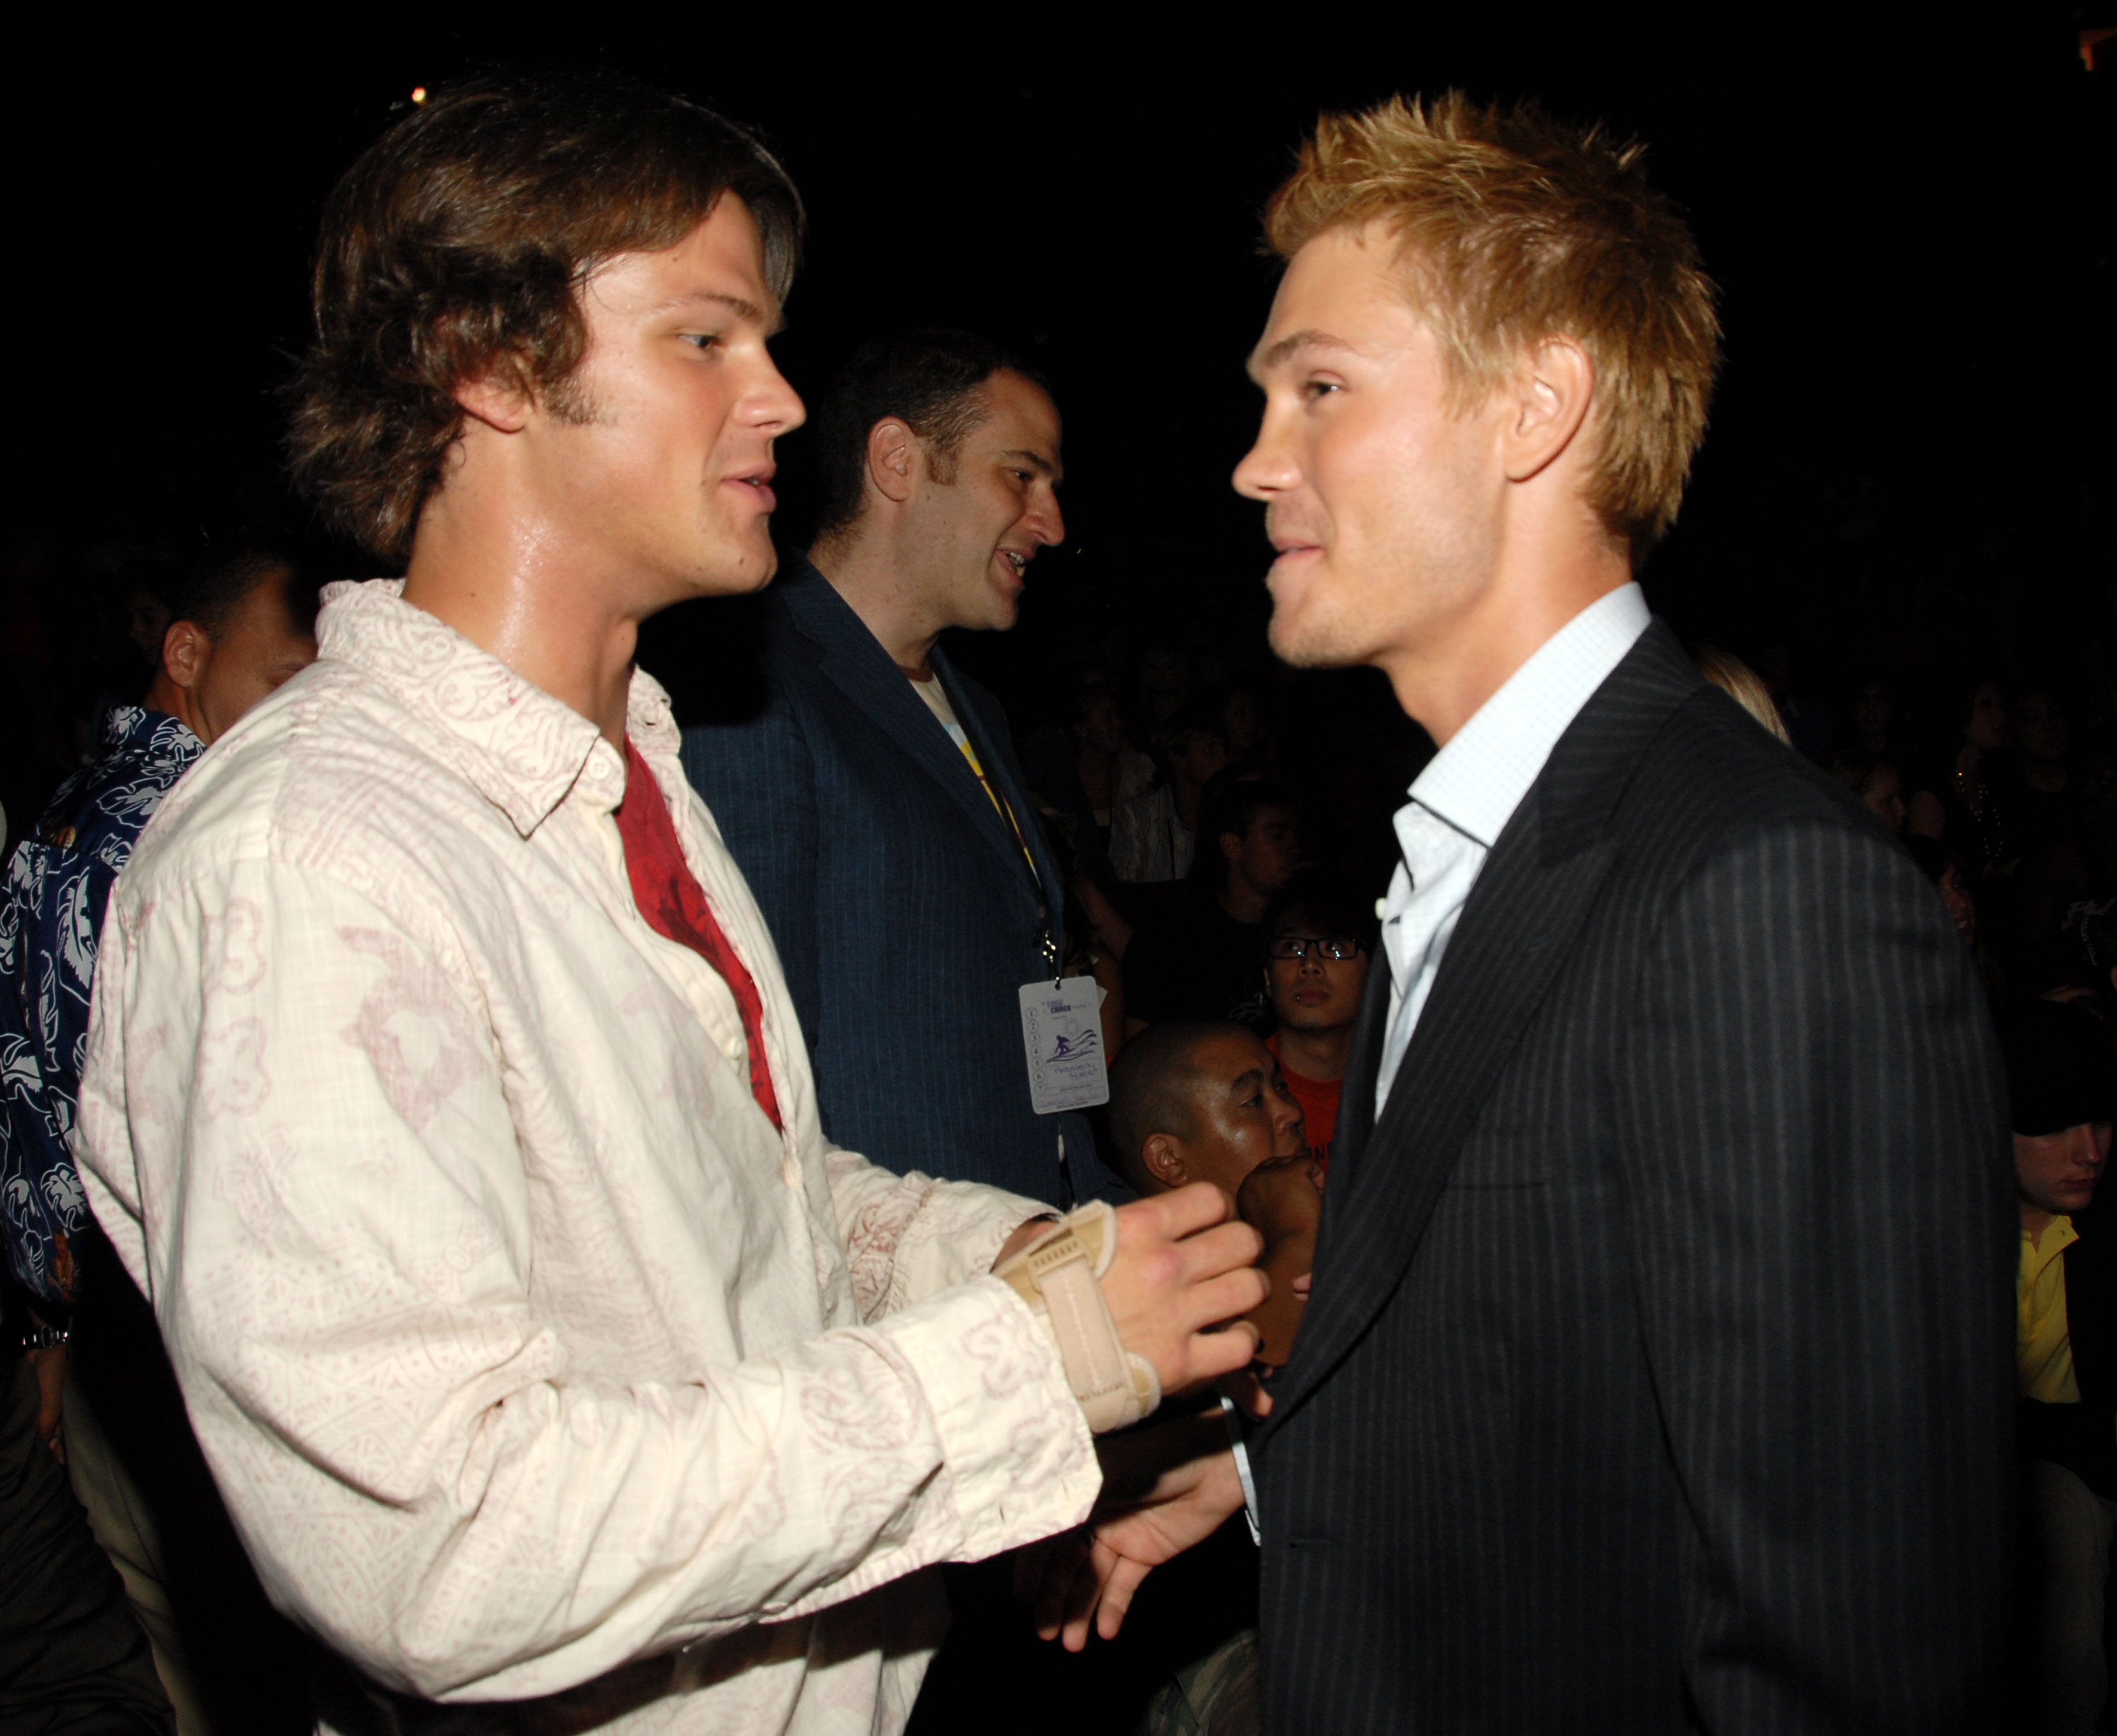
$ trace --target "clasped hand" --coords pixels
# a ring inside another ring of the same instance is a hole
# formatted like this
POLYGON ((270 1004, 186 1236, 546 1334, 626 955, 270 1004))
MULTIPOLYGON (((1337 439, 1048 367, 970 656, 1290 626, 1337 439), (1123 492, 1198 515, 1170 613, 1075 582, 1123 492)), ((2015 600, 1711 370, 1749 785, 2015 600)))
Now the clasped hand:
MULTIPOLYGON (((1092 1524, 1020 1551, 1016 1565, 1017 1593, 1033 1605, 1039 1634, 1079 1651, 1092 1620, 1106 1639, 1115 1637, 1139 1586, 1150 1571, 1208 1536, 1242 1504, 1243 1496, 1216 1401, 1177 1420, 1103 1438, 1098 1443, 1105 1482, 1092 1524)), ((1118 1209, 1116 1254, 1101 1281, 1102 1293, 1124 1346, 1151 1363, 1167 1396, 1247 1369, 1258 1346, 1257 1328, 1245 1318, 1266 1300, 1271 1285, 1257 1266, 1264 1243, 1256 1229, 1234 1217, 1229 1197, 1208 1183, 1199 1183, 1118 1209)))
POLYGON ((1016 1595, 1031 1607, 1038 1636, 1077 1652, 1086 1646, 1091 1623, 1105 1641, 1116 1637, 1140 1585, 1151 1571, 1210 1536, 1243 1504, 1243 1496, 1221 1411, 1215 1402, 1178 1420, 1103 1437, 1097 1443, 1105 1475, 1105 1487, 1089 1525, 1026 1547, 1016 1555, 1016 1595))
POLYGON ((1102 1292, 1124 1347, 1152 1364, 1165 1397, 1246 1366, 1255 1354, 1257 1332, 1239 1318, 1256 1309, 1268 1294, 1268 1281, 1256 1266, 1263 1244, 1256 1230, 1234 1218, 1227 1194, 1206 1182, 1118 1207, 1117 1252, 1101 1281, 1102 1292))

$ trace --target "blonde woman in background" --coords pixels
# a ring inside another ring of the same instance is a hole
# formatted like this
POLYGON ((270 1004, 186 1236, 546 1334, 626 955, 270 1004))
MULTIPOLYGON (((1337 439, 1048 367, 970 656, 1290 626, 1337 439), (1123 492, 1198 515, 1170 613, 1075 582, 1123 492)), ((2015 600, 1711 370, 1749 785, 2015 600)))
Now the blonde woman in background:
POLYGON ((1781 715, 1761 680, 1748 665, 1732 655, 1712 646, 1703 646, 1694 654, 1695 662, 1703 676, 1731 696, 1764 727, 1782 742, 1792 746, 1790 736, 1781 715))

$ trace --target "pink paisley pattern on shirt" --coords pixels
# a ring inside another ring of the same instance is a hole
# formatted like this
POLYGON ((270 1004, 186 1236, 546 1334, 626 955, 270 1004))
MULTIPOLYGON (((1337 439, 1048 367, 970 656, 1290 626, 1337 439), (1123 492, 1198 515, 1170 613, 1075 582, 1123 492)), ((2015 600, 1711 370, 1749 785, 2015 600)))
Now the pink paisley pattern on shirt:
POLYGON ((356 1018, 340 1034, 365 1052, 391 1102, 413 1129, 423 1129, 441 1102, 478 1070, 475 1033, 445 973, 428 965, 405 940, 381 930, 348 927, 339 930, 339 940, 351 953, 376 957, 385 970, 363 995, 356 1018))

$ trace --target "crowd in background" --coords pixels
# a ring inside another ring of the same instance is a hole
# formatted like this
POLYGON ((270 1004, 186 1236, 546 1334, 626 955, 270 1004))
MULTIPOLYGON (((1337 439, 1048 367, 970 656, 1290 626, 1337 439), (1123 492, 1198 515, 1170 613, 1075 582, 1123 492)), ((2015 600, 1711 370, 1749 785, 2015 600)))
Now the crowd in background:
POLYGON ((1 538, 0 1341, 0 1708, 104 1701, 111 1728, 219 1731, 515 1723, 1212 1735, 1433 1724, 2108 1729, 2107 1578, 2117 1530, 2117 1244, 2092 1210, 2117 1115, 2117 589, 2105 589, 2106 480, 2033 406, 1951 391, 1926 441, 1880 438, 1808 318, 1796 390, 1774 381, 1738 238, 1700 247, 1634 145, 1457 92, 1323 119, 1265 221, 1284 274, 1248 370, 1266 407, 1234 492, 1268 510, 1278 607, 1179 466, 1112 464, 1094 418, 1235 441, 1207 394, 1162 419, 1085 381, 1039 316, 1019 353, 939 326, 865 342, 828 391, 779 330, 805 206, 754 136, 667 94, 555 72, 417 90, 325 208, 310 349, 286 390, 297 516, 206 417, 184 465, 99 498, 68 475, 1 538), (1443 426, 1432 366, 1493 371, 1460 471, 1407 492, 1404 434, 1443 426), (1552 298, 1532 375, 1506 301, 1529 282, 1552 298), (1477 566, 1501 608, 1433 605, 1477 566), (1344 383, 1313 376, 1333 349, 1387 367, 1344 383))
MULTIPOLYGON (((1360 993, 1377 944, 1378 907, 1399 856, 1391 819, 1433 747, 1373 672, 1292 671, 1268 655, 1256 588, 1231 580, 1224 608, 1189 610, 1146 598, 1135 611, 1062 568, 1047 582, 1074 592, 1046 602, 1011 634, 959 635, 952 653, 978 671, 1007 707, 1023 770, 1067 883, 1070 969, 1091 971, 1105 988, 1104 1037, 1113 1055, 1155 1023, 1195 1041, 1200 1020, 1234 1020, 1269 1040, 1275 1092, 1262 1135, 1306 1145, 1321 1185, 1360 993)), ((2093 1018, 2117 1032, 2117 704, 2105 621, 2087 617, 2055 651, 2001 637, 1961 658, 1918 657, 1888 644, 1691 645, 1700 669, 1791 747, 1855 793, 1935 885, 1986 988, 2013 1069, 2018 1157, 2041 1068, 2093 1018), (2069 1001, 2065 1029, 2036 1021, 2069 1001)), ((62 781, 94 759, 114 709, 138 704, 187 579, 215 552, 174 538, 159 547, 17 545, 0 612, 0 700, 11 750, 0 761, 7 846, 25 833, 62 781)), ((2117 1481, 2107 1441, 2042 1440, 2051 1417, 2077 1423, 2087 1410, 2041 1402, 2023 1386, 2030 1460, 2079 1472, 2063 1489, 2093 1509, 2079 1524, 2054 1507, 2053 1535, 2102 1538, 2072 1565, 2087 1623, 2038 1618, 2050 1643, 2099 1654, 2101 1597, 2117 1481)), ((675 693, 680 717, 742 704, 745 603, 692 604, 644 639, 641 662, 675 693)), ((1142 1193, 1196 1177, 1156 1169, 1155 1152, 1096 1117, 1108 1167, 1142 1193)), ((2105 1075, 2078 1056, 2043 1120, 2070 1126, 2105 1075)), ((2090 1255, 2070 1254, 2076 1346, 2100 1342, 2085 1323, 2101 1245, 2088 1218, 2090 1255)), ((302 592, 345 568, 284 538, 302 592)), ((2024 1272, 2056 1272, 2072 1242, 2032 1242, 2024 1272)), ((1215 1668, 1255 1669, 1247 1629, 1235 1653, 1214 1652, 1215 1668)), ((2102 1415, 2099 1349, 2075 1358, 2102 1415)), ((1235 1144, 1230 1191, 1265 1152, 1235 1144)), ((2039 1330, 2025 1277, 2023 1345, 2039 1330)))
MULTIPOLYGON (((1200 827, 1225 824, 1234 800, 1246 833, 1262 784, 1283 825, 1270 859, 1233 861, 1235 879, 1257 878, 1248 926, 1300 864, 1320 870, 1346 895, 1368 903, 1382 894, 1396 858, 1390 820, 1432 747, 1372 672, 1294 672, 1265 649, 1261 589, 1245 577, 1229 579, 1223 607, 1182 607, 1148 593, 1135 608, 1065 569, 1049 582, 1077 585, 1077 595, 1028 613, 1015 635, 962 636, 957 653, 1006 704, 1026 770, 1100 951, 1122 964, 1136 928, 1162 926, 1184 905, 1186 886, 1224 889, 1224 857, 1197 844, 1200 827)), ((1916 857, 1950 906, 1995 1004, 2065 991, 2117 1011, 2117 690, 2110 676, 2110 624, 2082 606, 2078 620, 1936 652, 1931 639, 1744 644, 1718 648, 1753 673, 1794 749, 1852 788, 1916 857)), ((9 552, 0 606, 0 804, 9 837, 19 836, 67 775, 91 756, 111 707, 135 702, 147 683, 174 589, 207 551, 197 536, 173 535, 158 546, 19 542, 9 552)), ((691 657, 735 604, 703 603, 649 633, 642 660, 685 703, 703 685, 691 657)), ((1245 993, 1217 1006, 1210 990, 1183 990, 1169 1011, 1258 1013, 1255 973, 1244 972, 1245 993)), ((310 578, 352 570, 328 553, 296 550, 310 578)))

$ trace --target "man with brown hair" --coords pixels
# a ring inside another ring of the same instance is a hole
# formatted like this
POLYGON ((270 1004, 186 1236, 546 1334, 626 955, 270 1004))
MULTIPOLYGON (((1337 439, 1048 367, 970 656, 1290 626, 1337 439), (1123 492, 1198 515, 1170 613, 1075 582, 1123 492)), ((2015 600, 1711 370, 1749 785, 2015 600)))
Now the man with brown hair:
POLYGON ((1251 1334, 1203 1332, 1257 1302, 1257 1240, 1206 1187, 1050 1226, 1035 1200, 881 1170, 823 1138, 805 1054, 769 934, 708 812, 684 783, 666 695, 631 666, 639 621, 684 597, 754 589, 771 577, 772 443, 804 413, 768 353, 792 270, 800 210, 778 165, 741 131, 692 104, 623 83, 551 79, 467 85, 407 116, 353 166, 326 210, 295 436, 296 467, 338 525, 407 566, 404 579, 333 587, 319 621, 320 660, 227 736, 165 807, 112 900, 83 1097, 80 1147, 95 1213, 155 1309, 198 1438, 267 1591, 329 1649, 321 1714, 329 1728, 859 1732, 901 1728, 935 1637, 931 1563, 989 1554, 1078 1521, 1100 1480, 1091 1433, 1134 1420, 1172 1390, 1246 1361, 1251 1334))
MULTIPOLYGON (((1849 796, 1760 732, 1649 617, 1632 575, 1675 515, 1716 366, 1713 302, 1682 222, 1644 180, 1639 146, 1453 96, 1324 121, 1266 219, 1286 269, 1252 366, 1266 409, 1236 486, 1267 506, 1275 649, 1297 665, 1377 667, 1441 747, 1395 819, 1402 852, 1344 1089, 1308 1314, 1254 1436, 1267 1724, 1284 1733, 1989 1731, 1995 1727, 2008 1586, 2012 1249, 2004 1112, 1977 986, 1930 889, 1849 796)), ((1096 1564, 1121 1604, 1142 1570, 1235 1494, 1230 1466, 1203 1461, 1101 1529, 1096 1564)))
POLYGON ((1009 630, 1035 556, 1063 538, 1061 422, 1049 391, 1023 360, 975 333, 914 330, 864 344, 833 386, 812 438, 826 488, 822 525, 812 549, 790 556, 763 606, 761 704, 685 729, 683 763, 772 925, 808 1048, 826 1133, 880 1161, 1044 1196, 1103 1197, 1115 1191, 1081 1115, 1038 1112, 1024 1058, 1020 994, 1025 984, 1049 981, 1067 951, 1064 881, 1046 841, 999 702, 948 656, 943 634, 1009 630))

